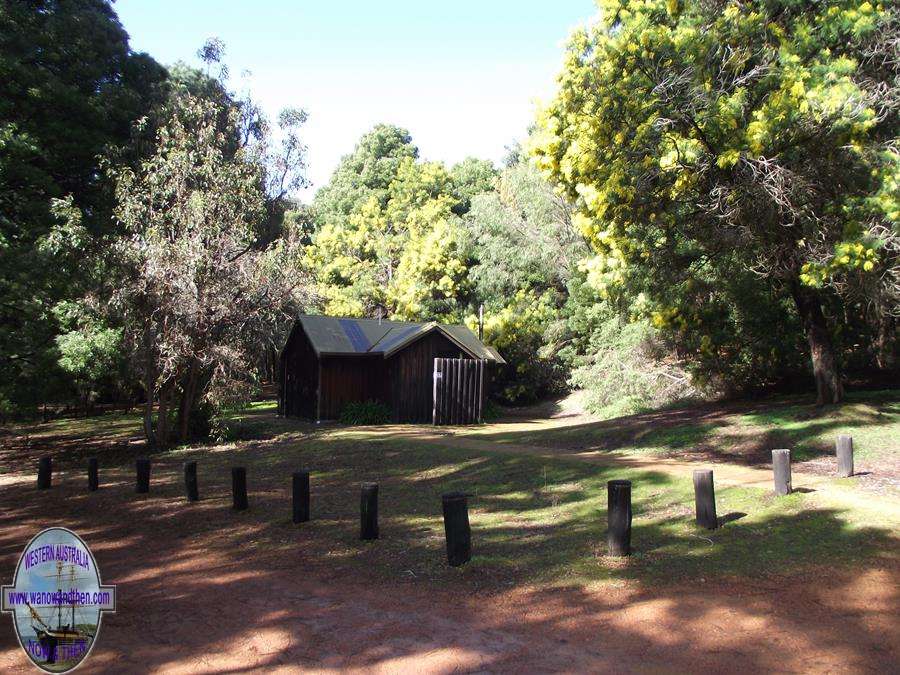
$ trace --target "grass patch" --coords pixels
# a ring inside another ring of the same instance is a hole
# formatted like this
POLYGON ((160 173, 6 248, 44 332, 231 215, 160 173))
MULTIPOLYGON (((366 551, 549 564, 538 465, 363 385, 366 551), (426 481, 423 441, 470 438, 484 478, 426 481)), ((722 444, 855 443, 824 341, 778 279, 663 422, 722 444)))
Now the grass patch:
POLYGON ((844 403, 819 409, 807 404, 790 403, 771 406, 735 417, 734 424, 752 429, 774 430, 787 447, 792 447, 795 459, 807 459, 823 454, 833 452, 836 438, 839 434, 850 434, 854 440, 854 454, 861 459, 873 459, 897 452, 900 435, 900 393, 893 391, 857 392, 848 394, 844 403))
MULTIPOLYGON (((690 478, 640 467, 589 464, 575 459, 452 447, 439 441, 407 441, 386 431, 351 432, 274 417, 274 404, 266 401, 228 417, 243 430, 239 438, 223 444, 180 448, 154 455, 160 478, 159 494, 181 497, 180 466, 187 459, 198 459, 204 499, 229 501, 229 465, 245 465, 248 471, 252 509, 242 516, 254 525, 253 544, 295 556, 298 536, 310 560, 328 569, 354 575, 469 584, 473 588, 497 588, 518 583, 587 584, 629 579, 655 585, 700 578, 769 576, 821 566, 861 565, 878 556, 896 556, 897 540, 890 512, 830 503, 814 493, 777 498, 767 489, 731 487, 717 490, 718 515, 744 514, 714 531, 699 530, 693 523, 693 490, 690 478), (461 569, 446 566, 440 495, 457 490, 473 494, 470 503, 474 559, 461 569), (624 560, 605 556, 606 482, 612 479, 633 480, 633 556, 624 560), (373 543, 358 542, 360 482, 379 482, 382 539, 373 543), (289 522, 290 473, 300 467, 312 470, 312 521, 297 528, 289 522)), ((664 425, 654 414, 632 416, 601 429, 591 425, 538 432, 538 438, 553 443, 579 433, 614 440, 617 449, 637 453, 692 447, 709 437, 780 432, 796 441, 814 444, 843 430, 853 434, 860 452, 882 443, 887 453, 900 426, 897 396, 884 395, 870 399, 855 398, 816 417, 806 417, 811 407, 788 399, 766 407, 706 409, 700 419, 669 419, 664 425)), ((140 416, 116 414, 87 419, 56 420, 30 429, 40 436, 41 453, 57 447, 60 468, 83 467, 83 457, 64 454, 69 446, 100 455, 103 468, 119 465, 130 479, 133 456, 114 452, 117 439, 140 434, 140 416)), ((213 522, 191 521, 190 527, 217 533, 216 546, 241 546, 213 522)), ((180 508, 157 515, 162 520, 188 517, 180 508)), ((0 468, 22 465, 10 454, 0 468)))
POLYGON ((839 509, 814 508, 803 493, 779 499, 762 489, 726 488, 717 493, 719 514, 739 513, 748 514, 710 533, 693 525, 693 482, 656 471, 598 467, 572 461, 467 451, 435 445, 410 447, 396 441, 351 441, 327 434, 304 439, 300 453, 303 465, 312 469, 314 478, 315 535, 330 552, 331 563, 363 573, 395 577, 405 575, 434 580, 463 579, 479 587, 521 582, 590 584, 618 579, 631 579, 658 584, 700 577, 763 576, 804 569, 827 561, 829 565, 854 564, 892 549, 891 531, 839 509), (606 481, 615 478, 632 479, 634 507, 633 556, 625 560, 607 558, 605 552, 606 481), (457 490, 469 492, 474 555, 472 563, 458 570, 445 566, 440 494, 457 490), (358 483, 370 480, 380 482, 382 541, 364 546, 355 541, 358 525, 358 483))
POLYGON ((559 449, 611 451, 663 456, 695 453, 745 463, 769 463, 771 449, 781 447, 792 448, 794 461, 801 461, 833 453, 837 434, 853 435, 856 458, 864 461, 887 457, 896 458, 900 448, 900 391, 851 392, 843 404, 818 407, 808 400, 795 397, 778 397, 756 403, 738 402, 719 405, 707 404, 653 411, 614 419, 563 426, 540 422, 522 430, 511 424, 508 432, 502 424, 474 432, 470 436, 500 443, 530 445, 559 449))

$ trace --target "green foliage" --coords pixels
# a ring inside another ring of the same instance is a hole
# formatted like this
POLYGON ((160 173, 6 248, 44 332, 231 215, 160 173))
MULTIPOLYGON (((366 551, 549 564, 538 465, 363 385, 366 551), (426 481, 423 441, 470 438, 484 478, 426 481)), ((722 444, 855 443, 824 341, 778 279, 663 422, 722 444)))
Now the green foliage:
POLYGON ((485 309, 485 337, 510 363, 498 372, 494 393, 506 403, 531 401, 571 386, 586 387, 593 408, 624 411, 662 404, 694 391, 737 393, 810 372, 803 351, 809 348, 820 384, 840 398, 839 368, 892 367, 898 352, 897 314, 900 298, 900 156, 897 151, 899 9, 862 0, 722 0, 601 0, 599 20, 571 37, 555 100, 542 111, 529 146, 536 168, 517 143, 500 172, 491 162, 470 157, 451 167, 422 160, 407 130, 382 123, 363 136, 308 207, 291 196, 305 183, 304 110, 289 108, 270 123, 255 103, 228 91, 223 42, 212 38, 200 49, 201 69, 178 63, 168 72, 146 55, 133 53, 109 1, 0 3, 0 334, 0 405, 8 410, 79 397, 83 403, 125 389, 123 356, 150 394, 190 436, 215 428, 215 414, 245 398, 255 385, 257 356, 283 333, 284 319, 307 303, 307 275, 314 277, 317 308, 327 314, 475 323, 479 304, 485 309))
POLYGON ((570 207, 564 199, 555 194, 552 188, 533 167, 527 164, 518 164, 501 172, 496 191, 482 193, 473 199, 471 209, 465 219, 472 241, 472 257, 475 261, 470 272, 480 298, 492 305, 524 289, 540 292, 551 289, 564 289, 577 261, 588 253, 582 236, 572 227, 570 207))
MULTIPOLYGON (((561 391, 565 384, 566 373, 552 343, 548 343, 545 336, 558 315, 556 297, 550 292, 538 295, 531 291, 521 290, 499 310, 488 313, 484 319, 484 341, 498 350, 508 363, 497 370, 491 393, 507 403, 527 403, 561 391)), ((477 317, 471 315, 466 322, 473 330, 477 324, 477 317)))
MULTIPOLYGON (((565 385, 565 365, 558 355, 559 326, 568 280, 576 266, 578 258, 587 252, 584 242, 571 225, 570 211, 567 202, 559 197, 533 167, 520 163, 503 170, 496 182, 496 190, 476 195, 464 222, 468 232, 470 267, 469 277, 478 300, 485 305, 485 341, 499 351, 508 362, 497 374, 493 394, 508 403, 528 402, 560 391, 565 385)), ((471 314, 467 323, 474 329, 478 320, 471 314)))
MULTIPOLYGON (((297 240, 283 238, 263 248, 258 243, 258 224, 266 219, 266 197, 262 186, 265 167, 251 146, 232 152, 230 141, 234 134, 221 132, 221 108, 217 103, 183 93, 171 103, 169 119, 157 130, 153 154, 135 170, 124 168, 117 171, 116 216, 131 236, 117 240, 114 253, 117 287, 108 311, 125 329, 125 343, 146 392, 148 423, 152 402, 158 402, 158 424, 153 440, 163 446, 170 442, 169 409, 178 409, 178 435, 183 442, 192 438, 191 421, 197 412, 203 417, 202 404, 216 411, 246 400, 252 390, 256 360, 261 345, 267 345, 285 313, 302 300, 305 288, 295 271, 301 253, 297 240)), ((232 127, 241 121, 238 109, 227 110, 232 127)))
POLYGON ((468 189, 479 189, 487 166, 470 160, 459 167, 459 184, 441 163, 415 161, 417 153, 405 131, 381 125, 361 139, 354 153, 343 159, 328 185, 317 194, 313 209, 318 225, 308 252, 308 266, 316 273, 325 313, 341 316, 386 316, 404 319, 452 319, 462 316, 470 290, 467 272, 465 231, 454 211, 460 209, 460 195, 468 189))
POLYGON ((495 421, 501 418, 503 414, 503 410, 493 399, 489 399, 483 403, 482 418, 485 423, 495 421))
POLYGON ((321 223, 340 228, 343 219, 362 208, 373 198, 379 208, 386 208, 389 199, 388 188, 398 174, 401 163, 405 160, 415 160, 418 156, 418 149, 413 145, 409 131, 394 126, 381 124, 362 137, 352 153, 342 158, 330 181, 317 192, 314 207, 321 223))
POLYGON ((454 187, 453 194, 458 203, 452 208, 457 215, 465 215, 471 207, 473 198, 480 194, 493 191, 498 177, 498 172, 492 162, 471 157, 464 160, 454 165, 450 170, 450 178, 454 187))
POLYGON ((595 346, 590 352, 590 356, 580 358, 571 376, 571 384, 586 391, 585 405, 592 412, 608 418, 663 406, 696 395, 689 374, 671 357, 647 320, 624 324, 617 318, 610 318, 591 336, 595 346))
MULTIPOLYGON (((896 179, 896 151, 891 149, 898 126, 896 59, 889 56, 900 28, 895 8, 842 0, 814 3, 756 1, 722 3, 603 0, 598 23, 575 33, 570 43, 557 97, 543 112, 533 147, 541 166, 565 189, 578 208, 575 220, 596 251, 588 276, 601 292, 648 291, 660 314, 674 313, 710 339, 713 331, 690 324, 697 293, 677 293, 695 276, 717 287, 736 275, 772 289, 776 296, 766 310, 791 300, 810 340, 821 392, 838 399, 841 391, 829 374, 835 370, 828 326, 821 309, 832 297, 808 287, 831 282, 844 301, 837 316, 858 310, 848 301, 852 290, 874 286, 872 297, 882 315, 896 309, 897 219, 889 187, 896 179)), ((754 314, 753 300, 765 294, 761 288, 745 294, 721 293, 742 317, 754 314)), ((792 348, 798 340, 786 339, 784 349, 792 348)))
POLYGON ((392 416, 390 408, 385 404, 372 400, 362 402, 352 402, 345 405, 342 409, 339 415, 339 420, 342 424, 355 426, 364 425, 373 425, 384 424, 390 422, 392 416))
MULTIPOLYGON (((0 2, 0 275, 0 371, 0 394, 12 405, 32 405, 37 402, 64 400, 72 389, 57 366, 56 337, 59 330, 52 310, 58 301, 77 296, 95 283, 90 253, 105 246, 104 237, 117 230, 110 216, 113 204, 111 185, 102 175, 99 157, 108 154, 110 147, 130 144, 132 124, 163 97, 161 86, 167 76, 165 70, 146 54, 135 54, 129 49, 127 36, 109 2, 103 0, 63 1, 0 2), (80 264, 70 264, 40 244, 58 222, 52 204, 68 195, 84 216, 82 224, 85 233, 80 264)), ((135 148, 121 156, 124 162, 134 161, 135 148)))
POLYGON ((60 303, 54 310, 57 315, 63 317, 60 323, 64 331, 55 338, 56 346, 59 352, 59 367, 71 377, 78 391, 82 403, 94 402, 104 387, 110 389, 118 384, 124 369, 122 350, 123 329, 108 326, 99 317, 84 312, 72 303, 60 303))

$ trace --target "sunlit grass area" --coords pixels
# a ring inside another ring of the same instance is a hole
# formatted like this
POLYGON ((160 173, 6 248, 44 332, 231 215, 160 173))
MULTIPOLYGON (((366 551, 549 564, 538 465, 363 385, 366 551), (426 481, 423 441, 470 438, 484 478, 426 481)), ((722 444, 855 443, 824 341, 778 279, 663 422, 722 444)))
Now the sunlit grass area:
MULTIPOLYGON (((155 494, 173 498, 181 518, 181 462, 198 460, 203 509, 228 508, 230 465, 247 466, 252 509, 242 516, 254 524, 253 544, 292 554, 299 540, 321 565, 355 574, 445 582, 453 579, 479 587, 496 587, 523 582, 592 584, 627 579, 653 584, 731 576, 756 577, 795 571, 826 564, 850 566, 897 553, 896 522, 891 513, 829 501, 820 493, 797 493, 780 498, 763 488, 718 487, 717 506, 723 527, 709 532, 694 524, 693 488, 689 471, 682 475, 650 468, 592 464, 572 458, 490 451, 490 446, 468 449, 433 437, 412 441, 371 428, 356 431, 331 425, 320 426, 275 417, 273 402, 260 402, 228 415, 231 437, 217 444, 187 446, 153 454, 155 494), (445 560, 441 494, 452 491, 469 492, 474 559, 462 569, 448 568, 445 560), (633 555, 625 560, 606 557, 606 482, 613 478, 633 481, 633 555), (376 480, 380 485, 381 540, 373 543, 359 543, 359 483, 376 480), (290 523, 290 475, 300 467, 312 471, 312 522, 300 525, 290 523)), ((745 410, 706 410, 704 418, 663 426, 643 419, 644 435, 635 432, 636 417, 625 418, 634 438, 630 446, 620 439, 617 450, 637 453, 682 447, 731 434, 781 434, 801 447, 815 447, 840 431, 852 433, 861 453, 896 452, 893 436, 900 426, 897 398, 883 392, 868 399, 857 397, 817 417, 807 417, 811 406, 787 401, 745 410)), ((84 453, 99 454, 104 470, 113 466, 128 482, 134 456, 148 452, 138 442, 123 450, 121 440, 140 435, 139 415, 110 414, 88 419, 59 420, 26 428, 41 448, 74 448, 59 455, 59 468, 81 470, 84 453)), ((559 442, 578 432, 588 439, 608 436, 615 426, 601 432, 589 426, 578 429, 555 429, 529 435, 532 442, 559 442)), ((191 526, 206 530, 228 515, 205 517, 191 526)), ((832 481, 837 489, 860 490, 852 481, 832 481)), ((475 434, 504 428, 500 423, 475 434)))
MULTIPOLYGON (((443 565, 440 494, 457 490, 470 493, 475 560, 460 573, 474 580, 526 578, 535 580, 592 582, 623 578, 659 581, 737 575, 764 576, 819 564, 849 564, 875 554, 888 552, 893 545, 889 528, 851 511, 819 508, 800 492, 781 499, 764 489, 725 488, 717 496, 719 514, 726 522, 717 531, 700 530, 693 522, 693 489, 690 476, 679 478, 660 472, 591 466, 574 461, 475 453, 439 447, 409 449, 386 442, 341 443, 316 440, 304 444, 304 464, 318 469, 321 488, 348 491, 347 499, 355 506, 351 486, 362 479, 381 482, 385 540, 374 547, 355 548, 346 554, 354 561, 397 573, 397 564, 417 575, 442 576, 451 573, 443 565), (626 561, 605 556, 606 481, 615 478, 633 480, 634 520, 634 555, 626 561)), ((356 526, 355 511, 345 508, 327 515, 350 538, 356 526)))
POLYGON ((779 397, 761 401, 718 405, 706 404, 645 413, 609 420, 545 428, 539 423, 528 429, 505 430, 502 425, 475 430, 469 435, 497 442, 578 449, 591 449, 662 455, 696 451, 725 458, 766 459, 771 448, 780 447, 791 448, 793 458, 800 461, 833 452, 837 434, 852 434, 856 457, 863 460, 887 456, 895 457, 900 451, 900 392, 896 391, 852 392, 841 405, 817 407, 807 398, 779 397))
POLYGON ((817 455, 821 449, 833 449, 837 434, 850 434, 854 440, 854 451, 857 457, 866 459, 900 451, 900 395, 897 391, 849 392, 843 404, 824 409, 820 414, 808 404, 789 404, 770 407, 736 416, 736 424, 752 429, 775 429, 779 437, 785 439, 786 447, 793 447, 799 459, 817 455))

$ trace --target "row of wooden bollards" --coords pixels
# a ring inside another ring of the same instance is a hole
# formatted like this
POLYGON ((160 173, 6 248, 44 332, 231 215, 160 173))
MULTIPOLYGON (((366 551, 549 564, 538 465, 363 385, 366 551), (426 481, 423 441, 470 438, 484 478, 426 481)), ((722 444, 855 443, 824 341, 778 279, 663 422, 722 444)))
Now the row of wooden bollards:
MULTIPOLYGON (((468 494, 453 492, 442 495, 442 502, 448 562, 452 566, 461 566, 471 559, 471 535, 468 514, 468 494)), ((361 484, 360 521, 360 540, 377 540, 379 536, 378 515, 378 497, 379 487, 377 483, 367 482, 361 484)), ((305 470, 292 473, 292 520, 295 524, 310 521, 310 472, 305 470)), ((247 473, 245 467, 231 467, 233 510, 245 510, 249 508, 247 489, 247 473)), ((185 494, 189 503, 200 500, 196 460, 184 463, 185 494)), ((149 458, 138 458, 135 463, 136 475, 135 489, 138 494, 148 493, 150 489, 151 463, 149 458)), ((38 489, 49 489, 52 483, 52 461, 50 457, 42 457, 39 462, 38 477, 38 489)), ((93 457, 88 459, 88 489, 95 492, 99 487, 98 459, 93 457)))
MULTIPOLYGON (((780 496, 788 495, 793 492, 791 473, 791 451, 787 449, 777 449, 772 451, 772 460, 774 479, 774 489, 776 494, 780 496)), ((852 437, 848 435, 839 435, 836 442, 836 456, 838 465, 837 474, 841 477, 850 477, 854 475, 854 462, 852 437)))
MULTIPOLYGON (((630 554, 632 513, 631 504, 631 482, 624 480, 612 480, 607 483, 608 499, 608 513, 607 548, 610 556, 626 556, 630 554)), ((695 518, 698 525, 707 529, 715 529, 719 527, 716 506, 713 471, 709 469, 694 470, 693 479, 695 502, 695 518)), ((790 450, 786 449, 772 450, 774 483, 774 491, 776 495, 789 495, 792 491, 790 450)), ((837 440, 836 449, 839 477, 849 477, 854 475, 853 448, 852 438, 848 435, 840 435, 837 440)))
MULTIPOLYGON (((631 494, 632 482, 627 480, 612 480, 607 482, 608 502, 608 519, 607 542, 609 556, 626 556, 630 554, 632 517, 631 494)), ((451 566, 461 566, 471 558, 471 534, 468 516, 467 495, 458 491, 442 495, 442 503, 448 561, 451 566)), ((713 471, 708 469, 693 471, 696 523, 707 529, 716 529, 719 525, 716 508, 713 471)), ((378 483, 366 482, 361 484, 360 513, 360 540, 375 540, 379 538, 378 513, 378 483)), ((292 474, 292 519, 295 524, 310 520, 310 471, 299 471, 292 474)), ((777 449, 772 451, 774 490, 778 496, 792 493, 790 449, 777 449)), ((248 504, 246 467, 231 467, 233 506, 234 510, 247 510, 248 504)), ((852 476, 854 471, 852 438, 846 434, 837 438, 836 449, 839 476, 852 476)), ((199 500, 196 460, 184 463, 185 492, 189 502, 199 500)), ((149 493, 151 464, 149 458, 138 458, 136 462, 136 493, 149 493)), ((50 457, 42 457, 39 462, 38 485, 40 489, 50 488, 52 479, 52 461, 50 457)), ((93 457, 88 459, 88 489, 94 492, 99 488, 98 459, 93 457)))

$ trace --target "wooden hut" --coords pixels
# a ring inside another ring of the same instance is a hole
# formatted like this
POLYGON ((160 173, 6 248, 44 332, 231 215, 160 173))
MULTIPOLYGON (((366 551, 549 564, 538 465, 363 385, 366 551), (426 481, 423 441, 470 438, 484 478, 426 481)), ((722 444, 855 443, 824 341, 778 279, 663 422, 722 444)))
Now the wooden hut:
POLYGON ((284 415, 321 421, 338 419, 345 405, 352 402, 377 401, 389 407, 395 422, 465 423, 479 421, 485 393, 485 366, 504 362, 497 352, 484 344, 465 326, 319 316, 301 316, 296 322, 281 354, 279 368, 279 411, 284 415))

